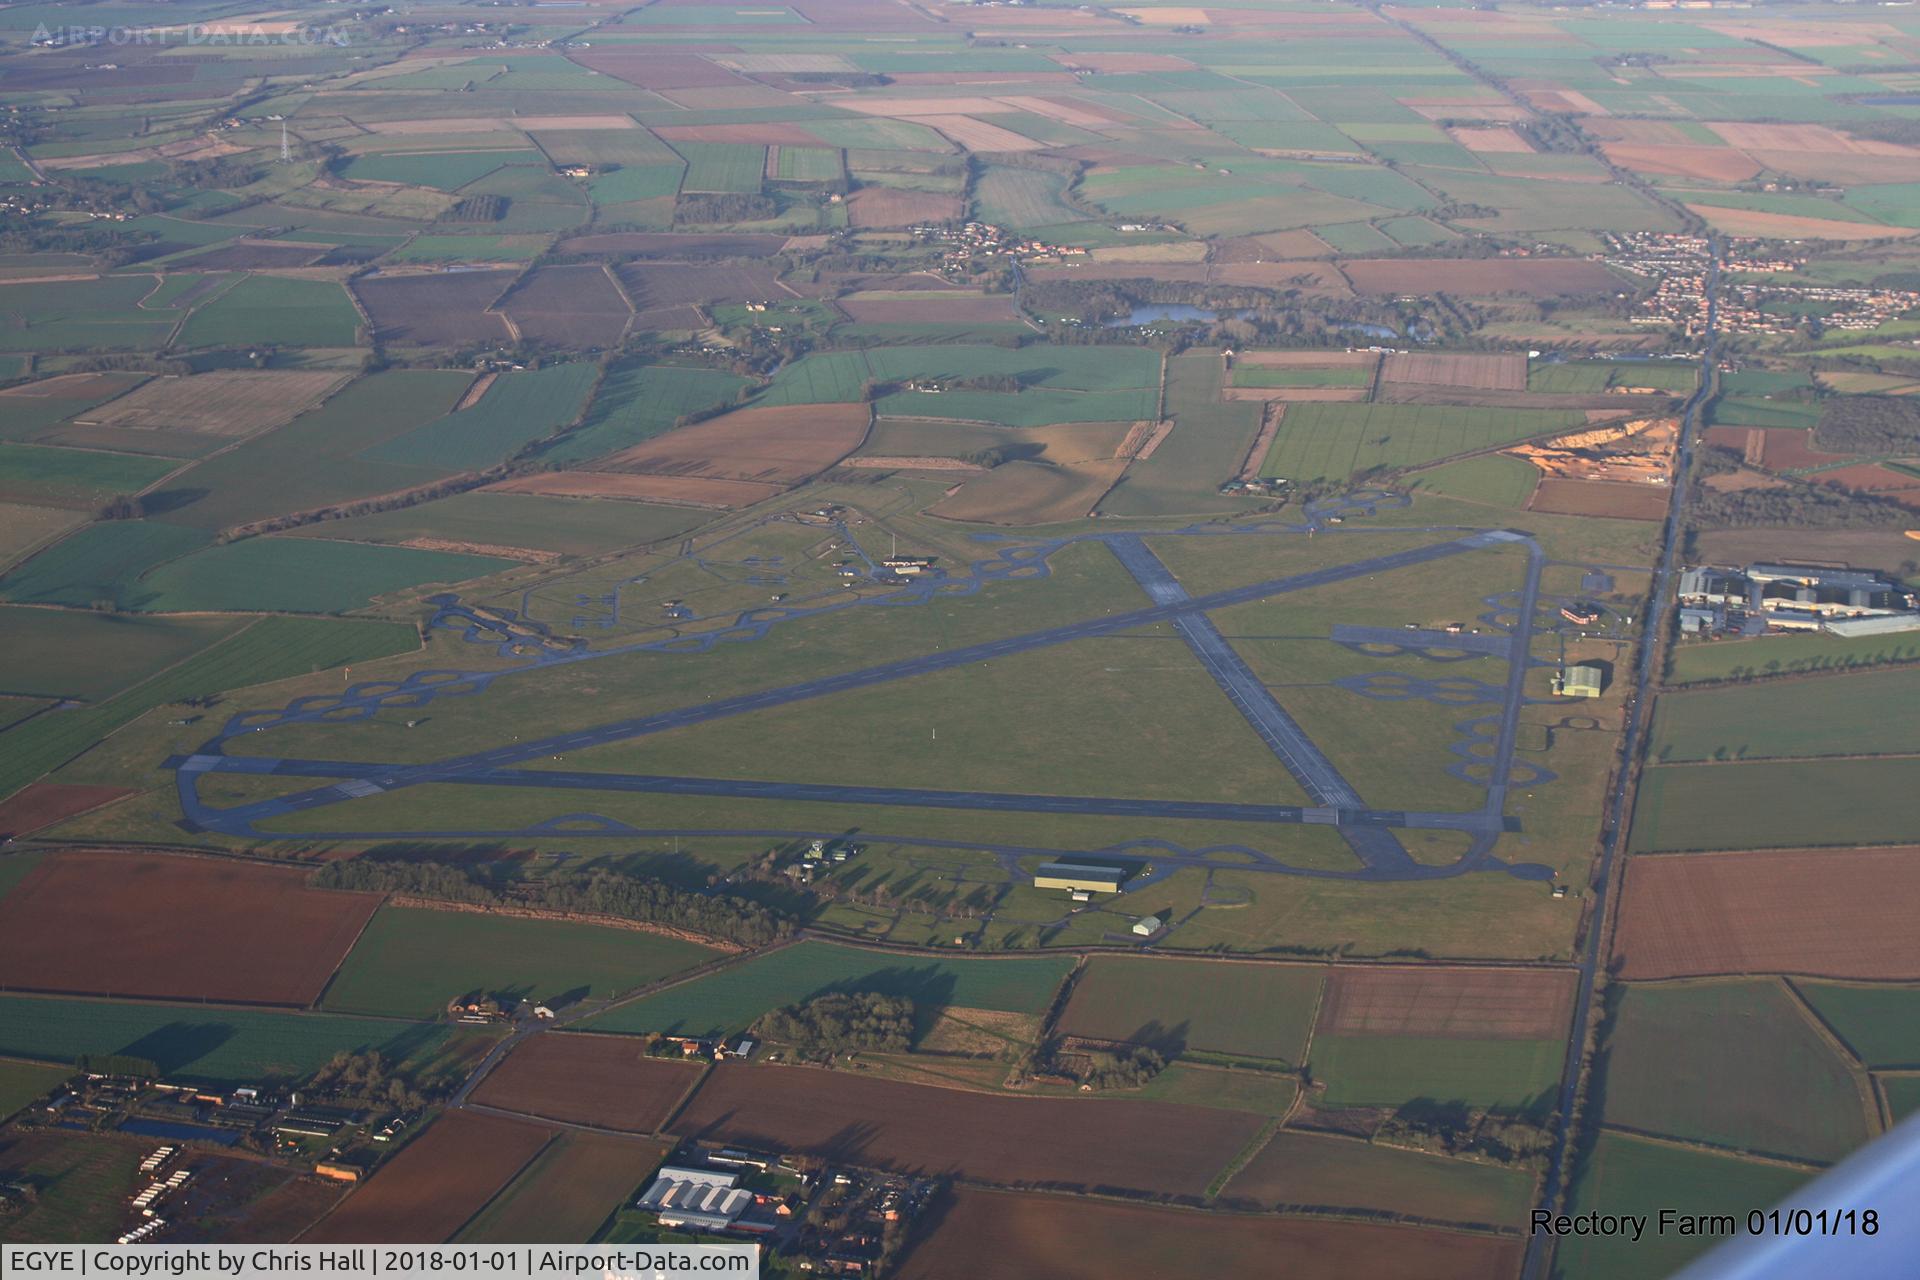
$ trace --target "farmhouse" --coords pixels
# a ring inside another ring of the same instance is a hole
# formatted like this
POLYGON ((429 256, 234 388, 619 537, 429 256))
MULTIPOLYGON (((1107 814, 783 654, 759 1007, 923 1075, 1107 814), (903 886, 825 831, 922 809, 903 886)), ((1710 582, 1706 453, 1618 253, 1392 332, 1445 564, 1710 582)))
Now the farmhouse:
POLYGON ((1118 892, 1125 877, 1124 869, 1107 865, 1063 862, 1050 862, 1041 865, 1035 872, 1034 887, 1041 889, 1063 889, 1072 892, 1118 892))

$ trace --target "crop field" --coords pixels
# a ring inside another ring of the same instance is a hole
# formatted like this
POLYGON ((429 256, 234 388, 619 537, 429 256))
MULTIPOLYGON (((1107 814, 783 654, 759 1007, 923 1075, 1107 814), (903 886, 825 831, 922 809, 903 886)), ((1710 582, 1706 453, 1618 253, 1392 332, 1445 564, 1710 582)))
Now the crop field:
POLYGON ((318 613, 344 612, 363 607, 378 597, 433 583, 457 583, 511 567, 513 562, 493 557, 405 547, 329 541, 316 538, 257 537, 208 548, 151 570, 141 584, 152 593, 142 606, 148 609, 190 611, 268 611, 318 613))
POLYGON ((1911 986, 1855 985, 1799 980, 1792 985, 1866 1067, 1877 1069, 1920 1069, 1920 989, 1911 986))
POLYGON ((331 281, 249 275, 217 298, 193 311, 177 340, 181 347, 243 346, 267 343, 320 347, 353 347, 356 343, 361 321, 342 287, 331 281))
POLYGON ((415 346, 453 346, 476 341, 503 343, 508 333, 501 318, 487 310, 516 278, 514 270, 481 271, 448 274, 370 275, 354 280, 354 290, 371 318, 380 341, 415 346))
POLYGON ((1284 388, 1340 388, 1363 389, 1371 386, 1375 370, 1368 366, 1351 365, 1323 368, 1292 366, 1259 366, 1243 363, 1232 369, 1231 385, 1235 387, 1284 388))
POLYGON ((1920 945, 1901 906, 1909 890, 1920 891, 1920 861, 1909 848, 1639 856, 1628 863, 1614 946, 1615 965, 1626 979, 1776 972, 1860 979, 1920 979, 1920 945))
POLYGON ((278 1011, 0 995, 0 1054, 42 1061, 69 1062, 84 1054, 125 1054, 153 1060, 166 1078, 185 1082, 235 1085, 307 1078, 338 1051, 375 1049, 395 1063, 428 1058, 446 1049, 453 1031, 447 1026, 278 1011))
POLYGON ((1320 966, 1226 964, 1098 957, 1080 975, 1058 1025, 1062 1032, 1090 1038, 1192 1048, 1196 1050, 1299 1063, 1326 972, 1320 966))
POLYGON ((74 416, 76 424, 130 430, 203 433, 228 438, 246 436, 292 419, 329 395, 346 381, 345 375, 320 371, 258 372, 229 372, 152 379, 129 394, 74 416))
POLYGON ((1432 384, 1483 390, 1523 391, 1528 388, 1528 361, 1522 354, 1452 354, 1422 353, 1392 353, 1383 361, 1382 382, 1400 384, 1432 384))
POLYGON ((733 266, 679 263, 633 262, 621 264, 614 270, 636 309, 632 324, 637 329, 671 329, 698 328, 701 323, 699 308, 715 303, 763 301, 791 296, 779 283, 774 272, 759 264, 733 266))
POLYGON ((1416 465, 1581 425, 1576 415, 1564 411, 1461 407, 1440 405, 1308 403, 1291 406, 1261 470, 1261 475, 1300 480, 1319 478, 1342 479, 1368 468, 1416 465))
MULTIPOLYGON (((1686 1215, 1732 1215, 1739 1218, 1749 1211, 1775 1204, 1807 1180, 1808 1174, 1789 1167, 1746 1160, 1612 1132, 1602 1133, 1574 1176, 1570 1213, 1602 1212, 1656 1215, 1666 1208, 1686 1215)), ((1718 1242, 1718 1238, 1650 1232, 1638 1243, 1625 1236, 1581 1236, 1565 1238, 1555 1254, 1556 1270, 1570 1280, 1662 1280, 1718 1242)))
POLYGON ((864 186, 847 199, 849 225, 858 228, 887 228, 929 223, 939 223, 959 219, 965 210, 958 196, 934 192, 926 192, 877 186, 864 186))
POLYGON ((967 1275, 1114 1275, 1136 1267, 1153 1274, 1258 1274, 1285 1257, 1289 1280, 1339 1280, 1364 1273, 1371 1280, 1479 1280, 1518 1273, 1521 1243, 1485 1235, 1309 1218, 1225 1215, 1201 1216, 1185 1211, 1076 1197, 1020 1195, 965 1189, 950 1192, 950 1203, 937 1210, 934 1230, 905 1260, 898 1274, 905 1280, 948 1280, 967 1275))
POLYGON ((369 460, 455 471, 484 469, 579 419, 599 374, 595 366, 584 361, 550 365, 535 371, 510 371, 493 379, 477 402, 362 452, 369 460))
POLYGON ((455 1238, 466 1243, 540 1243, 590 1240, 611 1215, 634 1195, 668 1152, 662 1144, 595 1133, 562 1133, 455 1238))
POLYGON ((15 1130, 0 1151, 0 1171, 10 1180, 34 1186, 57 1187, 61 1194, 41 1197, 9 1217, 6 1228, 7 1244, 104 1242, 114 1239, 124 1228, 128 1201, 141 1185, 137 1167, 146 1150, 141 1145, 111 1137, 51 1129, 15 1130))
POLYGON ((0 903, 0 989, 304 1006, 312 1003, 379 903, 378 895, 310 890, 303 870, 203 858, 73 850, 45 860, 0 903))
POLYGON ((655 437, 599 460, 597 470, 786 485, 797 484, 828 468, 859 446, 867 433, 872 411, 864 404, 745 408, 655 437))
POLYGON ((1577 259, 1425 260, 1369 259, 1342 262, 1342 269, 1358 293, 1394 296, 1406 293, 1445 293, 1466 296, 1495 296, 1507 294, 1531 297, 1564 297, 1611 292, 1620 287, 1620 279, 1600 264, 1577 259))
POLYGON ((1053 465, 1015 460, 969 480, 928 509, 930 513, 957 521, 1030 527, 1087 518, 1128 465, 1124 459, 1053 465))
POLYGON ((294 535, 353 541, 426 545, 452 543, 520 549, 562 555, 587 556, 671 537, 711 518, 681 507, 649 507, 633 502, 611 503, 487 490, 470 492, 404 509, 314 525, 294 535))
POLYGON ((141 491, 177 468, 178 462, 132 455, 0 441, 0 499, 73 508, 90 508, 113 495, 141 491))
POLYGON ((152 617, 0 607, 0 627, 18 648, 0 681, 5 693, 98 701, 121 691, 241 628, 238 620, 197 617, 152 617))
POLYGON ((1563 1034, 1572 1011, 1575 974, 1562 970, 1482 970, 1420 966, 1416 967, 1336 967, 1332 971, 1318 1019, 1320 1035, 1352 1036, 1365 1035, 1478 1039, 1548 1039, 1563 1034))
POLYGON ((1265 1118, 1228 1110, 1135 1100, 1018 1097, 929 1087, 799 1067, 723 1063, 713 1069, 671 1126, 675 1135, 819 1156, 930 1176, 946 1175, 1007 1185, 1101 1188, 1164 1196, 1197 1196, 1260 1129, 1265 1118))
POLYGON ((71 784, 34 783, 0 801, 0 841, 33 833, 135 793, 133 789, 111 786, 71 784))
POLYGON ((1885 636, 1843 637, 1820 634, 1798 634, 1679 646, 1672 650, 1668 676, 1669 683, 1682 684, 1805 671, 1838 671, 1920 659, 1920 638, 1899 634, 1885 636))
POLYGON ((758 193, 761 189, 767 162, 766 147, 737 144, 679 142, 673 148, 689 163, 681 190, 688 192, 732 193, 758 193))
POLYGON ((1666 762, 1842 755, 1912 754, 1920 751, 1920 723, 1908 717, 1878 715, 1881 708, 1913 704, 1920 695, 1920 669, 1899 669, 1815 680, 1798 680, 1664 695, 1657 702, 1651 751, 1655 760, 1666 762))
POLYGON ((701 1077, 701 1064, 678 1058, 648 1058, 644 1041, 631 1036, 567 1032, 541 1035, 526 1040, 486 1077, 474 1095, 480 1104, 551 1120, 640 1133, 657 1132, 701 1077))
POLYGON ((682 939, 643 931, 470 912, 386 906, 375 914, 327 991, 324 1005, 331 1010, 402 1017, 433 1018, 452 1000, 476 992, 560 1007, 582 999, 601 998, 645 984, 714 957, 715 950, 682 939))
POLYGON ((302 1244, 421 1242, 436 1243, 449 1239, 525 1168, 553 1137, 553 1131, 542 1126, 469 1111, 444 1112, 425 1133, 408 1144, 330 1214, 301 1237, 302 1244))
POLYGON ((1023 169, 988 165, 975 184, 974 215, 993 224, 1019 228, 1045 227, 1082 221, 1089 216, 1065 203, 1065 182, 1063 176, 1042 170, 1023 169))
POLYGON ((1856 1080, 1778 979, 1744 980, 1619 987, 1597 1086, 1606 1123, 1650 1133, 1690 1139, 1732 1149, 1821 1160, 1837 1159, 1869 1138, 1864 1079, 1856 1080))
POLYGON ((1525 460, 1499 455, 1490 455, 1459 460, 1420 472, 1409 480, 1414 487, 1430 492, 1512 510, 1526 508, 1540 480, 1539 470, 1525 460))
POLYGON ((561 346, 614 347, 623 334, 632 313, 607 270, 596 264, 540 267, 524 279, 501 305, 522 333, 532 339, 561 346))
POLYGON ((1664 486, 1542 477, 1535 489, 1528 509, 1549 513, 1604 518, 1656 521, 1664 519, 1670 504, 1670 490, 1664 486))
POLYGON ((59 717, 40 717, 9 729, 3 737, 7 748, 0 758, 0 796, 8 795, 80 753, 108 734, 158 706, 218 690, 232 690, 419 648, 418 631, 404 624, 269 617, 97 705, 63 712, 59 717))
POLYGON ((744 962, 598 1016, 588 1023, 595 1030, 633 1032, 658 1031, 690 1035, 718 1034, 744 1029, 765 1012, 830 992, 877 992, 914 998, 926 1026, 945 1005, 1037 1014, 1044 1009, 1072 964, 1067 958, 941 959, 892 955, 808 940, 744 962))
POLYGON ((1547 1105, 1560 1076, 1564 1054, 1563 1041, 1540 1039, 1477 1039, 1425 1036, 1340 1035, 1322 1033, 1315 1035, 1308 1063, 1315 1079, 1327 1083, 1320 1100, 1330 1107, 1357 1106, 1397 1107, 1418 1097, 1510 1112, 1530 1112, 1547 1105))
POLYGON ((681 416, 711 409, 732 399, 746 381, 734 374, 718 370, 622 363, 608 369, 580 426, 566 434, 542 455, 557 461, 574 462, 605 455, 640 443, 674 426, 681 416))
POLYGON ((1519 1225, 1531 1206, 1532 1178, 1518 1170, 1466 1162, 1344 1138, 1284 1130, 1276 1134, 1221 1192, 1224 1202, 1261 1208, 1306 1207, 1400 1214, 1428 1221, 1501 1226, 1519 1225))
POLYGON ((1883 759, 1749 762, 1736 764, 1671 765, 1646 770, 1636 793, 1631 849, 1638 852, 1887 844, 1913 839, 1912 807, 1904 799, 1920 792, 1920 758, 1896 757, 1883 759), (1822 796, 1822 805, 1809 806, 1802 802, 1807 793, 1822 796))

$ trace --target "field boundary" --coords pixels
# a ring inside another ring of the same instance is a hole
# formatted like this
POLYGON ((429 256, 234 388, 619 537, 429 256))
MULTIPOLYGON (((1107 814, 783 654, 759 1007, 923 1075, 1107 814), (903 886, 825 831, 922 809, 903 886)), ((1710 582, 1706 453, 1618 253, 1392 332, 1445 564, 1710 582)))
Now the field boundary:
POLYGON ((1782 975, 1775 979, 1785 991, 1789 1001, 1843 1065, 1853 1082, 1865 1115, 1869 1134, 1875 1136, 1884 1131, 1878 1091, 1875 1086, 1871 1070, 1834 1026, 1824 1017, 1793 981, 1782 975))

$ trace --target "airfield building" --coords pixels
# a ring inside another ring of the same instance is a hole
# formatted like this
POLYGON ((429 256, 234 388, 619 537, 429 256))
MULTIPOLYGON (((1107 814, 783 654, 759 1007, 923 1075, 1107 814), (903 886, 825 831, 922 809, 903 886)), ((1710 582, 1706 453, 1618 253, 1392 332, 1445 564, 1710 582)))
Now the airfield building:
MULTIPOLYGON (((1920 619, 1915 597, 1891 581, 1866 571, 1756 562, 1742 570, 1711 567, 1686 568, 1681 574, 1678 592, 1683 633, 1713 633, 1738 627, 1752 633, 1765 629, 1813 631, 1843 628, 1838 634, 1856 634, 1845 624, 1868 619, 1920 619)), ((1892 630, 1910 629, 1903 625, 1893 625, 1892 630)))
POLYGON ((1572 697, 1596 698, 1602 695, 1604 684, 1604 673, 1599 667, 1588 665, 1575 665, 1568 667, 1562 679, 1560 693, 1572 697))
POLYGON ((1040 866, 1035 872, 1034 887, 1041 889, 1061 889, 1073 892, 1118 892, 1125 877, 1124 869, 1107 865, 1060 862, 1050 862, 1040 866))

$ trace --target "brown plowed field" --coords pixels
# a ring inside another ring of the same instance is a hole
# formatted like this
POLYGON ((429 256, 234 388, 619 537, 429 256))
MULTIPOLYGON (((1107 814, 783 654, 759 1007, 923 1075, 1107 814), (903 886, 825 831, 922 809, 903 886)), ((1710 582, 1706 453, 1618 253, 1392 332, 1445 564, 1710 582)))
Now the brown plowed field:
POLYGON ((641 1133, 656 1132, 699 1076, 699 1066, 682 1060, 647 1058, 644 1037, 558 1032, 529 1037, 486 1077, 473 1096, 476 1103, 548 1119, 641 1133))
POLYGON ((460 345, 470 341, 507 342, 508 332, 502 318, 486 309, 516 277, 516 271, 504 270, 389 276, 365 276, 354 281, 352 287, 375 324, 381 340, 414 345, 460 345))
POLYGON ((786 236, 749 233, 716 233, 628 232, 593 234, 573 237, 560 242, 557 252, 571 255, 591 255, 598 254, 660 258, 742 257, 768 257, 780 252, 787 240, 786 236))
POLYGON ((406 1146, 326 1218, 301 1237, 299 1243, 441 1243, 453 1235, 529 1162, 551 1138, 552 1130, 539 1125, 464 1110, 444 1112, 423 1135, 406 1146))
POLYGON ((1772 470, 1791 470, 1821 466, 1844 461, 1849 455, 1824 452, 1813 447, 1813 433, 1808 430, 1793 428, 1760 428, 1761 442, 1757 462, 1772 470))
POLYGON ((916 115, 911 119, 934 129, 967 151, 1002 153, 1043 150, 1046 144, 997 125, 965 115, 916 115))
POLYGON ((899 227, 958 219, 962 212, 962 202, 958 196, 896 189, 869 185, 857 191, 847 201, 850 224, 855 227, 899 227))
POLYGON ((1621 977, 1632 980, 1738 973, 1786 973, 1852 979, 1920 979, 1920 930, 1914 929, 1912 904, 1920 898, 1920 847, 1716 853, 1633 857, 1628 863, 1612 952, 1621 977))
POLYGON ((854 322, 865 324, 934 324, 1017 323, 1010 295, 944 294, 921 290, 915 298, 873 298, 851 297, 839 299, 838 304, 854 322))
POLYGON ((1520 1241, 1419 1227, 1369 1224, 1322 1219, 1212 1214, 1067 1197, 1010 1194, 964 1189, 935 1205, 931 1233, 919 1241, 898 1271, 901 1280, 971 1280, 987 1276, 1019 1280, 1106 1280, 1118 1276, 1271 1276, 1294 1280, 1495 1280, 1518 1275, 1523 1247, 1520 1241))
POLYGON ((1901 473, 1879 464, 1862 464, 1819 473, 1813 478, 1818 482, 1848 489, 1883 493, 1890 497, 1899 497, 1896 491, 1920 489, 1920 477, 1901 473))
POLYGON ((113 787, 47 783, 34 783, 0 802, 0 840, 26 835, 131 794, 131 790, 113 787))
POLYGON ((1920 233, 1919 229, 1755 211, 1724 208, 1699 204, 1686 204, 1686 208, 1703 218, 1716 228, 1730 235, 1770 238, 1825 239, 1845 241, 1908 237, 1920 233))
POLYGON ((1263 1125, 1265 1118, 1247 1113, 1148 1101, 1012 1097, 872 1079, 851 1072, 725 1063, 715 1068, 671 1127, 680 1135, 821 1156, 907 1172, 950 1175, 1003 1184, 1098 1188, 1197 1197, 1263 1125))
POLYGON ((23 384, 0 392, 0 399, 28 398, 91 399, 131 388, 145 379, 147 375, 122 373, 83 373, 60 375, 23 384))
POLYGON ((614 269, 638 312, 721 303, 757 301, 790 296, 778 283, 777 273, 764 266, 734 266, 675 263, 624 263, 614 269))
POLYGON ((470 1228, 460 1234, 461 1242, 524 1243, 589 1240, 630 1195, 634 1194, 670 1150, 661 1142, 585 1132, 565 1133, 522 1178, 506 1190, 470 1228))
POLYGON ((1562 259, 1505 259, 1471 260, 1427 259, 1389 260, 1351 260, 1342 264, 1356 292, 1391 296, 1443 292, 1481 297, 1508 293, 1535 296, 1567 296, 1612 291, 1619 287, 1619 280, 1601 264, 1584 260, 1562 259))
POLYGON ((1655 521, 1664 519, 1672 490, 1666 486, 1552 478, 1541 479, 1528 506, 1529 510, 1557 514, 1655 521))
POLYGON ((1280 260, 1325 257, 1332 253, 1331 247, 1307 230, 1297 230, 1218 240, 1213 243, 1213 262, 1224 264, 1245 262, 1268 263, 1280 260))
POLYGON ((1726 147, 1682 145, 1614 144, 1603 147, 1606 156, 1616 165, 1642 173, 1723 182, 1740 182, 1751 178, 1761 171, 1762 166, 1753 158, 1738 150, 1726 147))
POLYGON ((1742 565, 1757 562, 1798 562, 1877 570, 1894 568, 1913 556, 1920 542, 1906 538, 1900 530, 1737 529, 1700 531, 1696 536, 1700 563, 1742 565))
POLYGON ((381 895, 310 889, 303 870, 220 859, 107 851, 70 851, 47 858, 0 902, 0 987, 119 996, 308 1005, 316 999, 379 903, 381 895))
POLYGON ((1376 353, 1363 351, 1248 351, 1235 354, 1235 362, 1239 365, 1254 367, 1314 368, 1371 366, 1381 358, 1376 353))
POLYGON ((690 477, 575 471, 526 475, 490 487, 491 491, 537 494, 550 496, 617 499, 726 510, 746 507, 785 492, 788 486, 690 477))
POLYGON ((541 267, 516 288, 502 306, 523 334, 535 339, 567 345, 613 346, 619 341, 632 315, 607 272, 595 264, 541 267))
POLYGON ((1571 970, 1452 968, 1420 966, 1375 967, 1335 967, 1331 971, 1317 1022, 1319 1033, 1483 1039, 1549 1039, 1566 1034, 1577 977, 1571 970))
POLYGON ((143 430, 184 430, 224 436, 242 436, 289 421, 344 383, 348 375, 332 372, 215 371, 189 377, 175 376, 155 378, 129 393, 76 417, 79 424, 143 430))
POLYGON ((1510 127, 1495 126, 1475 128, 1454 127, 1445 130, 1455 142, 1472 152, 1491 153, 1533 153, 1534 149, 1527 141, 1510 127))
POLYGON ((1384 383, 1423 384, 1463 387, 1480 390, 1526 391, 1528 360, 1524 354, 1481 354, 1396 353, 1387 355, 1381 376, 1384 383))
POLYGON ((762 123, 689 126, 662 126, 652 131, 667 142, 680 141, 695 143, 721 143, 766 146, 781 146, 817 147, 823 145, 819 139, 799 125, 790 123, 762 123))
POLYGON ((866 404, 824 404, 742 409, 662 435, 614 454, 594 465, 597 471, 749 482, 782 486, 800 483, 830 466, 859 446, 866 434, 872 413, 866 404))

